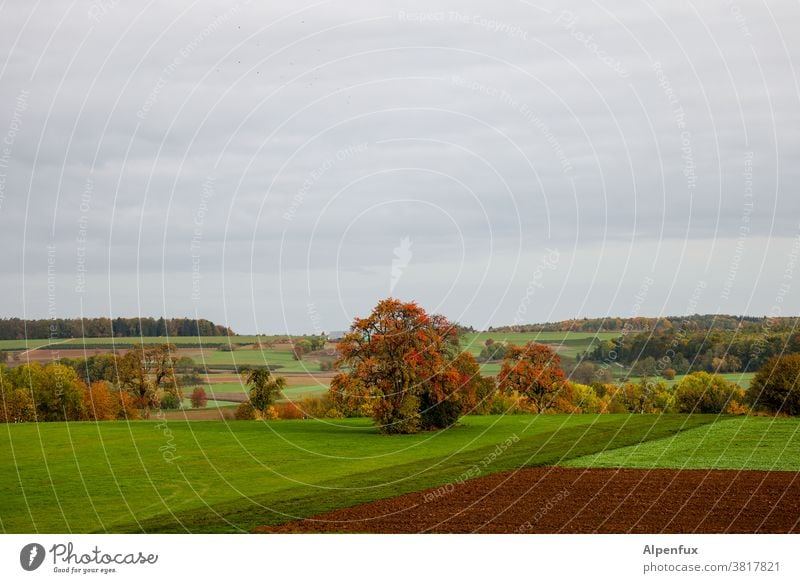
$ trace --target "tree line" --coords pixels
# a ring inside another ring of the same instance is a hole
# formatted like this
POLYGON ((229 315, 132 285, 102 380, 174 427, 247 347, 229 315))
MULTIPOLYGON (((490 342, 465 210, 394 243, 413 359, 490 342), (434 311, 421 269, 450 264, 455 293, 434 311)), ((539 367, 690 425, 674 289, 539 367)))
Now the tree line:
POLYGON ((0 319, 0 339, 7 340, 34 339, 98 338, 121 337, 201 336, 227 336, 236 334, 229 328, 204 319, 178 318, 166 319, 162 317, 126 318, 120 317, 112 319, 100 317, 98 318, 48 319, 32 319, 8 318, 0 319))
POLYGON ((494 327, 489 327, 488 332, 611 332, 621 331, 640 332, 660 332, 680 329, 689 332, 706 332, 714 330, 737 330, 743 332, 757 332, 767 329, 786 332, 794 329, 797 318, 783 317, 774 318, 709 314, 707 315, 696 314, 685 316, 677 316, 653 318, 641 317, 626 318, 614 317, 574 319, 555 322, 494 327))
POLYGON ((680 375, 693 371, 700 371, 724 373, 733 372, 749 372, 757 370, 773 356, 787 352, 800 352, 800 333, 767 329, 754 330, 747 328, 736 330, 720 330, 688 332, 684 330, 669 330, 621 335, 610 340, 596 342, 584 356, 590 360, 600 363, 617 363, 632 366, 634 376, 659 375, 659 370, 672 369, 680 375))

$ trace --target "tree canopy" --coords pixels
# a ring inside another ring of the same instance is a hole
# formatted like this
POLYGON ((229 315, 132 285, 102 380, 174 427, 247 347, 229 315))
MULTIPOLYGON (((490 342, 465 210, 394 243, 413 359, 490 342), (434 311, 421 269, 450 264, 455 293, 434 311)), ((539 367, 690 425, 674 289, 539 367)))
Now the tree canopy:
POLYGON ((390 298, 380 301, 368 317, 355 319, 349 331, 338 344, 339 358, 336 365, 345 370, 334 378, 331 387, 332 400, 358 410, 369 410, 380 430, 385 433, 408 433, 450 426, 458 420, 479 387, 480 377, 474 357, 460 353, 457 328, 442 315, 429 315, 415 303, 390 298))

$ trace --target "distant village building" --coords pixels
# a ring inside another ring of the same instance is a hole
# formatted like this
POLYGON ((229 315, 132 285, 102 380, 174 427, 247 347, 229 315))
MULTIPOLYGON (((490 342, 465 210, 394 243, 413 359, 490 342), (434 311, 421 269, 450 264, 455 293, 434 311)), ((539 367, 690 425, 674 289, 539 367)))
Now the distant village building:
POLYGON ((338 330, 340 331, 332 331, 327 334, 328 341, 333 342, 337 342, 343 339, 347 332, 348 331, 344 331, 338 330))

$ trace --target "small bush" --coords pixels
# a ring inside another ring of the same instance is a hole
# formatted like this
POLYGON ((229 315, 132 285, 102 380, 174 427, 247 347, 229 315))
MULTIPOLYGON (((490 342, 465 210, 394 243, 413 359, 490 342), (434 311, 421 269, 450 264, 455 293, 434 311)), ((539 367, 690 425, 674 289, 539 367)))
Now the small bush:
POLYGON ((572 382, 564 382, 561 387, 553 398, 550 408, 555 413, 582 413, 583 409, 579 403, 580 400, 572 382))
POLYGON ((614 414, 627 413, 628 409, 623 397, 617 387, 615 391, 608 391, 604 396, 600 398, 599 409, 600 407, 600 413, 614 414))
POLYGON ((193 408, 204 408, 207 406, 208 400, 205 390, 201 387, 196 387, 193 391, 191 395, 191 402, 193 408))
POLYGON ((109 389, 108 384, 104 381, 98 381, 89 386, 84 386, 84 408, 87 420, 100 421, 114 419, 117 415, 118 407, 117 400, 109 389))
POLYGON ((506 414, 504 415, 528 413, 522 399, 516 394, 505 394, 497 392, 492 398, 489 410, 489 414, 495 415, 506 414))
POLYGON ((129 393, 125 391, 116 391, 115 396, 117 406, 116 413, 116 418, 120 420, 134 420, 140 418, 140 413, 136 406, 134 397, 129 393))
POLYGON ((338 409, 331 400, 327 394, 320 397, 312 397, 314 396, 305 397, 295 404, 303 412, 306 417, 317 418, 342 418, 343 414, 338 409))
POLYGON ((729 403, 725 412, 730 415, 747 415, 750 410, 746 403, 741 403, 733 398, 729 403))
POLYGON ((574 404, 582 409, 581 410, 586 413, 597 413, 601 412, 601 400, 598 396, 593 387, 588 385, 576 383, 572 383, 574 394, 574 404))
POLYGON ((240 404, 235 411, 234 416, 236 420, 256 420, 256 410, 249 401, 247 401, 240 404))
POLYGON ((13 389, 7 392, 1 394, 3 398, 0 402, 0 422, 7 423, 16 423, 36 421, 36 407, 29 391, 22 389, 13 389))
POLYGON ((275 418, 284 419, 304 419, 306 416, 303 410, 296 404, 292 402, 285 403, 279 403, 271 407, 275 410, 275 418))
POLYGON ((160 408, 163 410, 175 410, 181 408, 181 398, 176 394, 171 392, 167 392, 162 395, 160 402, 160 408))

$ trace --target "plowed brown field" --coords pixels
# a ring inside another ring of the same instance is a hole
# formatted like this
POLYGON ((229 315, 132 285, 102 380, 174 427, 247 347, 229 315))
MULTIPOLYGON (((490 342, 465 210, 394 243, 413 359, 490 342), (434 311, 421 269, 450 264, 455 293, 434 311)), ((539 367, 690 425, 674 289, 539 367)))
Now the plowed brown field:
POLYGON ((705 470, 647 470, 579 469, 546 467, 496 474, 456 484, 365 504, 274 527, 258 527, 254 532, 477 533, 800 533, 800 472, 784 472, 705 470))

